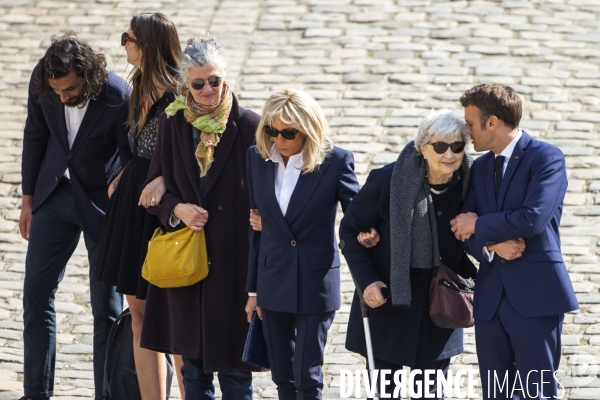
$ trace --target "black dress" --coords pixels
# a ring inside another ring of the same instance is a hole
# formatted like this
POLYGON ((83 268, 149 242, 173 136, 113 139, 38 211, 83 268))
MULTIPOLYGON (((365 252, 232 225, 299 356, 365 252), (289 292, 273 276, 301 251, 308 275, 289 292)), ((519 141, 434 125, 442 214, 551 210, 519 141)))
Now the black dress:
POLYGON ((134 295, 139 299, 145 299, 149 283, 140 275, 147 251, 147 245, 155 229, 161 225, 158 218, 146 212, 145 208, 137 205, 147 177, 150 164, 156 143, 159 117, 174 98, 172 93, 165 93, 151 108, 143 128, 138 134, 134 125, 130 130, 128 136, 133 154, 132 158, 124 170, 116 190, 110 199, 102 230, 100 261, 97 277, 102 282, 116 286, 117 292, 128 295, 134 295))

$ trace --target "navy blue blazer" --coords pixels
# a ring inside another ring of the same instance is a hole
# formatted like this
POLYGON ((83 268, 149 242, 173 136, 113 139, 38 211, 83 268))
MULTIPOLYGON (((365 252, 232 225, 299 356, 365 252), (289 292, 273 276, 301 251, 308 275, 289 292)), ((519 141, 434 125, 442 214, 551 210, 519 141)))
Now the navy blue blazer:
POLYGON ((262 232, 255 232, 250 227, 250 247, 249 266, 246 291, 257 293, 258 306, 272 311, 307 314, 335 311, 341 307, 340 288, 340 261, 335 233, 335 223, 338 201, 345 211, 360 188, 354 172, 354 159, 352 153, 336 147, 315 172, 301 174, 294 190, 285 217, 282 213, 275 194, 274 186, 277 164, 269 160, 265 161, 253 146, 249 148, 247 155, 248 182, 251 208, 258 209, 262 219, 262 232))
POLYGON ((101 92, 96 99, 90 101, 78 132, 71 149, 69 149, 64 107, 58 96, 53 92, 41 104, 35 92, 35 68, 29 85, 28 112, 24 132, 22 159, 22 191, 24 195, 34 195, 33 211, 40 207, 56 187, 68 167, 71 180, 74 203, 84 231, 93 240, 99 243, 103 218, 108 202, 107 188, 110 181, 116 176, 131 157, 131 152, 127 138, 127 130, 128 100, 131 90, 125 80, 109 72, 109 81, 102 86, 101 92))
POLYGON ((561 252, 559 228, 567 182, 564 156, 558 148, 547 143, 536 140, 523 131, 523 135, 517 143, 504 174, 497 202, 495 196, 494 181, 494 154, 490 151, 473 162, 470 191, 463 206, 463 212, 475 212, 479 217, 476 222, 475 232, 465 243, 465 249, 479 261, 480 265, 475 292, 474 315, 476 319, 489 320, 494 316, 504 288, 510 302, 520 315, 527 318, 554 315, 578 309, 578 303, 561 252), (491 263, 483 259, 482 247, 518 238, 525 238, 526 248, 521 258, 510 261, 503 259, 496 254, 491 263))

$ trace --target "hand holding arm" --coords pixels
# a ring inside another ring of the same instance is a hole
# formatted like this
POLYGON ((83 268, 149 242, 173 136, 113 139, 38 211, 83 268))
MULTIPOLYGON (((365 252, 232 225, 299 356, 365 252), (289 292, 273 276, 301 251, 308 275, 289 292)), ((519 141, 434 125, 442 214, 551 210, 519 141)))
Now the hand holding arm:
POLYGON ((478 216, 477 214, 471 212, 460 214, 450 221, 452 228, 452 232, 454 232, 457 239, 463 241, 467 239, 473 234, 475 233, 475 227, 478 216))
POLYGON ((166 191, 166 187, 165 185, 163 176, 161 175, 156 178, 146 185, 141 194, 138 204, 146 208, 154 207, 159 205, 162 197, 166 191))
POLYGON ((380 238, 379 234, 375 228, 371 228, 369 232, 360 232, 358 236, 357 237, 358 242, 364 247, 368 249, 376 246, 380 240, 380 238))
POLYGON ((513 260, 521 257, 526 247, 525 241, 522 237, 518 239, 510 240, 500 243, 493 245, 487 246, 488 251, 493 251, 499 256, 504 259, 509 260, 513 260))

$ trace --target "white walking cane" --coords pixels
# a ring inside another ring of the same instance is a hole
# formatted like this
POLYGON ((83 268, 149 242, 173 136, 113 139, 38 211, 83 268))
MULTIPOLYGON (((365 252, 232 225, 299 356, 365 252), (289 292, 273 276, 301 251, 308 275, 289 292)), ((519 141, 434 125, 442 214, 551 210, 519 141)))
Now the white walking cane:
MULTIPOLYGON (((369 321, 369 308, 364 299, 363 294, 353 275, 353 280, 355 285, 356 291, 359 297, 361 312, 361 316, 363 320, 365 337, 367 356, 369 373, 371 378, 371 383, 374 387, 374 393, 373 400, 380 400, 380 396, 379 389, 374 378, 375 369, 375 361, 373 353, 372 341, 371 337, 369 321)), ((389 290, 386 288, 380 288, 382 296, 386 299, 389 297, 389 290)))

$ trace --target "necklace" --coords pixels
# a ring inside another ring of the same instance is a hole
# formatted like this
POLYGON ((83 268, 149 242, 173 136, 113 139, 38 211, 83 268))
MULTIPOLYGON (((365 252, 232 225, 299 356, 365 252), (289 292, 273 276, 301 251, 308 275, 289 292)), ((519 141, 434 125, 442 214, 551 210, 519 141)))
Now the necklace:
POLYGON ((443 194, 448 190, 449 186, 444 189, 439 191, 431 187, 429 188, 431 192, 437 195, 439 195, 443 194))
POLYGON ((437 184, 434 186, 441 186, 445 184, 446 186, 444 189, 440 190, 434 189, 432 186, 434 185, 429 183, 428 182, 430 191, 434 194, 439 195, 443 194, 449 189, 451 180, 452 180, 453 174, 452 172, 448 181, 448 182, 441 184, 437 184))

